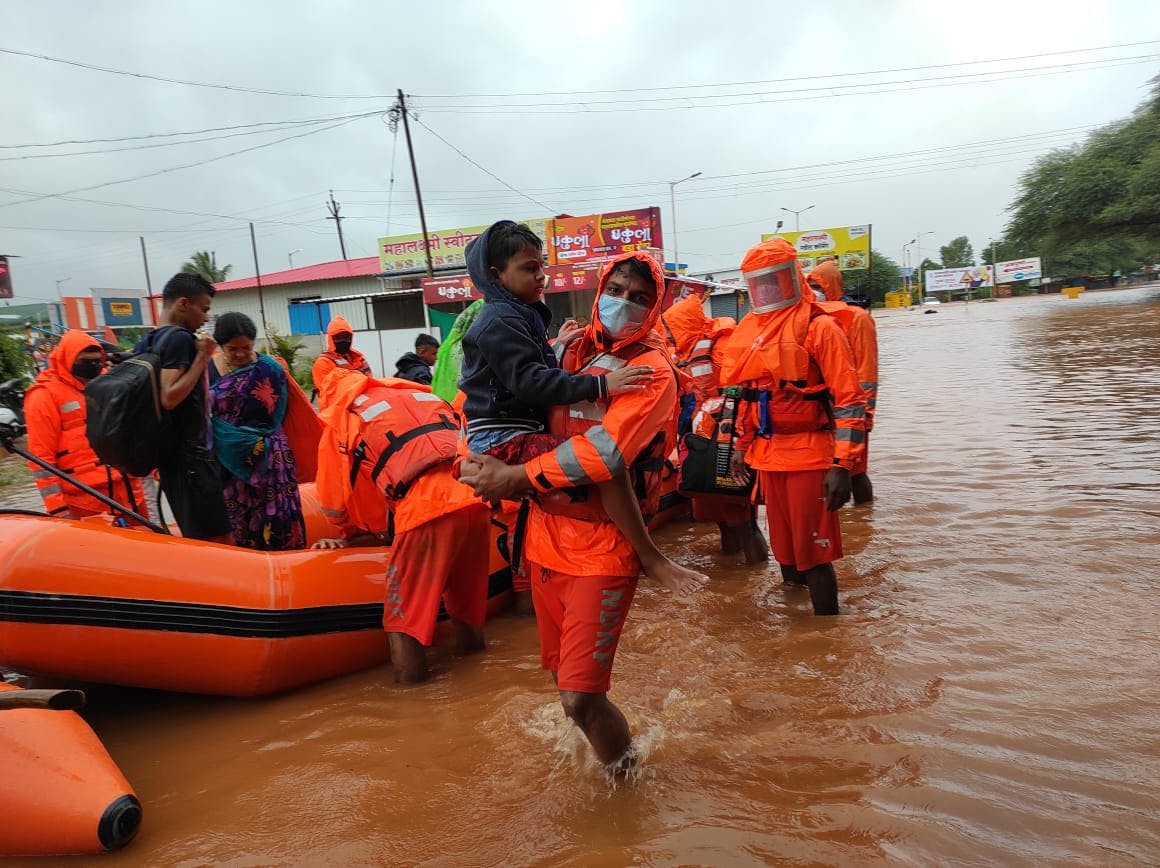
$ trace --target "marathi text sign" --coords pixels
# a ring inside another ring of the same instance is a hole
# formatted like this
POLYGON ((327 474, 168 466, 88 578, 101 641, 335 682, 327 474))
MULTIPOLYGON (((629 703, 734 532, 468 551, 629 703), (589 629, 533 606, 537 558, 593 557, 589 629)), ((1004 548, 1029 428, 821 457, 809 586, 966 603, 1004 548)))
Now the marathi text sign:
POLYGON ((8 256, 0 256, 0 298, 8 299, 13 297, 13 291, 9 266, 8 256))
POLYGON ((549 261, 552 265, 607 260, 624 253, 662 247, 660 216, 659 208, 650 208, 575 217, 558 217, 551 221, 551 234, 549 244, 549 261))
POLYGON ((924 275, 926 292, 953 291, 993 287, 992 271, 990 266, 974 266, 970 267, 926 271, 924 275))
MULTIPOLYGON (((597 265, 563 265, 546 267, 546 293, 555 293, 598 289, 601 267, 597 265)), ((470 302, 481 297, 468 275, 442 278, 427 278, 422 281, 424 303, 428 305, 458 302, 470 302)))
POLYGON ((762 235, 762 241, 780 237, 794 245, 799 254, 799 261, 805 271, 810 271, 823 257, 832 257, 836 259, 841 270, 867 269, 869 265, 871 225, 863 225, 794 232, 783 232, 762 235))
MULTIPOLYGON (((429 232, 427 246, 423 241, 422 233, 388 237, 377 239, 382 273, 404 272, 422 270, 427 267, 426 250, 430 246, 433 267, 465 266, 465 249, 468 243, 483 233, 487 225, 429 232)), ((542 238, 546 237, 549 220, 538 219, 521 221, 542 238)))
POLYGON ((995 281, 999 284, 1015 281, 1038 279, 1042 278, 1041 258, 1037 257, 1027 258, 1000 262, 995 265, 995 281))
POLYGON ((142 312, 140 299, 134 298, 101 298, 100 303, 104 320, 104 325, 112 327, 133 327, 145 325, 142 312))

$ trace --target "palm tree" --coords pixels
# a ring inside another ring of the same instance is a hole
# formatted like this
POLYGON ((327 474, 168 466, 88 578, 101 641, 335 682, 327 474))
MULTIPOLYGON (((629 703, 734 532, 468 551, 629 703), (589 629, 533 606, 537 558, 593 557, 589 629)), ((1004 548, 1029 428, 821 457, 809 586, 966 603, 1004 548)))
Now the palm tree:
POLYGON ((182 265, 181 272, 199 274, 211 283, 218 283, 225 280, 232 269, 232 265, 218 266, 216 262, 216 254, 208 251, 197 251, 182 265))

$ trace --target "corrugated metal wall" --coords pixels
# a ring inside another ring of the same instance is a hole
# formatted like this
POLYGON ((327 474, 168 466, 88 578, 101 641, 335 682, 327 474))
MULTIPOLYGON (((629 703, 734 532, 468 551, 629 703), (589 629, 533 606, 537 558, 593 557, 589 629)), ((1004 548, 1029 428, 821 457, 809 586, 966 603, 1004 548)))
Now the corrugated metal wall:
MULTIPOLYGON (((266 319, 271 329, 283 334, 290 334, 289 305, 292 300, 317 297, 328 298, 364 293, 368 294, 382 292, 382 285, 377 277, 364 277, 264 287, 263 291, 266 319)), ((215 296, 212 312, 214 316, 230 311, 245 313, 261 327, 257 290, 253 288, 223 292, 215 296)), ((345 316, 356 329, 373 328, 374 323, 368 320, 368 305, 362 300, 334 302, 330 306, 331 314, 345 316)))

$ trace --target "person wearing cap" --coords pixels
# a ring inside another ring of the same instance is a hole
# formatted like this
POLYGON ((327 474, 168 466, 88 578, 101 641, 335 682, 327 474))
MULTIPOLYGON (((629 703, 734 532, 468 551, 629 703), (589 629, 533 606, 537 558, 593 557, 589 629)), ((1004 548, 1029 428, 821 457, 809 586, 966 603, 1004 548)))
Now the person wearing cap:
POLYGON ((818 305, 797 260, 797 250, 784 239, 774 238, 749 249, 740 266, 748 286, 751 308, 723 348, 722 384, 742 387, 742 409, 738 416, 739 435, 732 470, 739 482, 755 470, 766 502, 770 541, 785 584, 808 587, 815 615, 835 615, 839 613, 837 577, 832 564, 843 556, 838 511, 851 495, 850 473, 864 453, 866 437, 866 399, 858 379, 850 346, 838 323, 818 305))

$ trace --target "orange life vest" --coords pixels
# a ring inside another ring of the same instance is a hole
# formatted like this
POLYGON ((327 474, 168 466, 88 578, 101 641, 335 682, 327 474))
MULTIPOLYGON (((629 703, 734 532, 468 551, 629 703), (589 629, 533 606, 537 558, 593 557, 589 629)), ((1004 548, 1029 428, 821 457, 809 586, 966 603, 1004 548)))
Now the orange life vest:
MULTIPOLYGON (((656 513, 659 505, 661 480, 665 456, 663 452, 664 432, 658 432, 657 437, 628 470, 646 524, 656 513)), ((551 490, 539 496, 539 505, 545 512, 593 522, 607 520, 607 516, 592 485, 551 490)), ((582 435, 602 423, 607 405, 606 399, 550 407, 547 432, 566 438, 582 435)), ((581 342, 574 339, 563 343, 558 342, 555 348, 563 369, 579 374, 598 376, 620 370, 651 347, 642 344, 632 344, 614 353, 607 352, 599 354, 586 364, 576 369, 576 354, 581 342)))
MULTIPOLYGON (((764 341, 761 334, 744 352, 735 369, 757 371, 774 369, 791 378, 773 379, 767 376, 741 382, 743 399, 751 403, 758 436, 771 437, 774 433, 797 434, 822 430, 833 427, 830 408, 830 396, 815 363, 810 358, 803 344, 807 326, 814 317, 826 315, 819 306, 812 304, 803 308, 780 331, 772 341, 764 341), (762 363, 762 356, 770 356, 768 368, 762 363)), ((744 320, 730 339, 743 342, 748 339, 743 328, 744 320)))
POLYGON ((447 404, 434 393, 399 389, 370 389, 354 399, 347 412, 361 417, 362 438, 350 452, 350 484, 353 489, 360 473, 367 478, 392 501, 400 499, 416 478, 436 465, 455 458, 460 426, 447 404))

